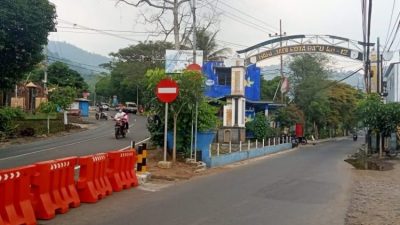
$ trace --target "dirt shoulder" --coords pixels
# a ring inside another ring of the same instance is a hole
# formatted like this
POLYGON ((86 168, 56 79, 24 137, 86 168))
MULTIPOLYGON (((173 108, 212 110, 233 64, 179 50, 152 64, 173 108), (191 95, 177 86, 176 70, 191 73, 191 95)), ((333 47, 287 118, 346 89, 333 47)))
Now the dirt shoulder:
POLYGON ((384 171, 360 170, 353 170, 352 176, 353 178, 353 184, 350 203, 346 218, 346 225, 400 225, 400 160, 392 160, 388 162, 393 164, 394 168, 392 170, 384 171))

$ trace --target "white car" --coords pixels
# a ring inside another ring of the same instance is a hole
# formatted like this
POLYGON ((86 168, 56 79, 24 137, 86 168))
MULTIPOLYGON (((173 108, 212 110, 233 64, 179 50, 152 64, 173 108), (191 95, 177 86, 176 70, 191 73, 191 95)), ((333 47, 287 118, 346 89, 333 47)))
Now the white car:
POLYGON ((126 106, 125 109, 127 113, 131 113, 136 114, 138 110, 138 108, 135 102, 126 102, 126 106))

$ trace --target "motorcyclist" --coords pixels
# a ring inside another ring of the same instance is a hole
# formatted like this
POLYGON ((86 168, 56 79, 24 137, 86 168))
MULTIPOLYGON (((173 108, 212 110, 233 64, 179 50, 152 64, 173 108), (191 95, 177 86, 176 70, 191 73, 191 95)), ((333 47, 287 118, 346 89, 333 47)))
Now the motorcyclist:
POLYGON ((129 134, 129 118, 127 113, 122 109, 119 110, 119 111, 114 117, 115 120, 121 119, 121 120, 125 126, 125 128, 129 134))

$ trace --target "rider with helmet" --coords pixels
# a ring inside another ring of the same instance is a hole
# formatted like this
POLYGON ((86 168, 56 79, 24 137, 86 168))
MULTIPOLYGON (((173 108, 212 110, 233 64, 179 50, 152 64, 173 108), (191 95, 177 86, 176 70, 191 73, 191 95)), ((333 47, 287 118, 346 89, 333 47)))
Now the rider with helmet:
POLYGON ((128 115, 125 111, 124 109, 119 109, 119 111, 114 117, 115 120, 120 119, 121 119, 121 120, 124 124, 127 131, 129 132, 129 119, 128 115))

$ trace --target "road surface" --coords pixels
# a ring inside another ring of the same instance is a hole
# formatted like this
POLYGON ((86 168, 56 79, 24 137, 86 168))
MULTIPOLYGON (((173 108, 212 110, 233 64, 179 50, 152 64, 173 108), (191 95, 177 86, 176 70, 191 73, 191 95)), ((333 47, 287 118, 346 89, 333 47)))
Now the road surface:
MULTIPOLYGON (((12 145, 5 148, 0 148, 0 169, 4 168, 8 168, 35 163, 41 161, 65 157, 86 155, 120 149, 129 146, 131 140, 138 142, 150 136, 146 127, 146 117, 130 114, 129 118, 130 122, 130 132, 125 139, 115 139, 114 132, 114 126, 115 122, 111 120, 106 121, 102 120, 97 121, 91 118, 91 120, 96 128, 74 133, 70 135, 59 137, 55 137, 35 142, 24 144, 12 145)), ((110 112, 111 115, 115 114, 114 112, 110 112)))
POLYGON ((347 155, 352 153, 359 143, 348 140, 335 142, 329 142, 312 146, 303 147, 298 150, 272 156, 246 163, 240 166, 234 166, 211 175, 199 177, 163 188, 159 185, 153 184, 148 184, 141 187, 112 194, 96 204, 85 204, 62 215, 57 215, 55 219, 47 221, 40 221, 39 224, 76 225, 90 224, 103 225, 115 224, 166 225, 241 225, 245 224, 258 225, 343 225, 347 207, 350 184, 350 175, 351 167, 342 161, 347 155))

